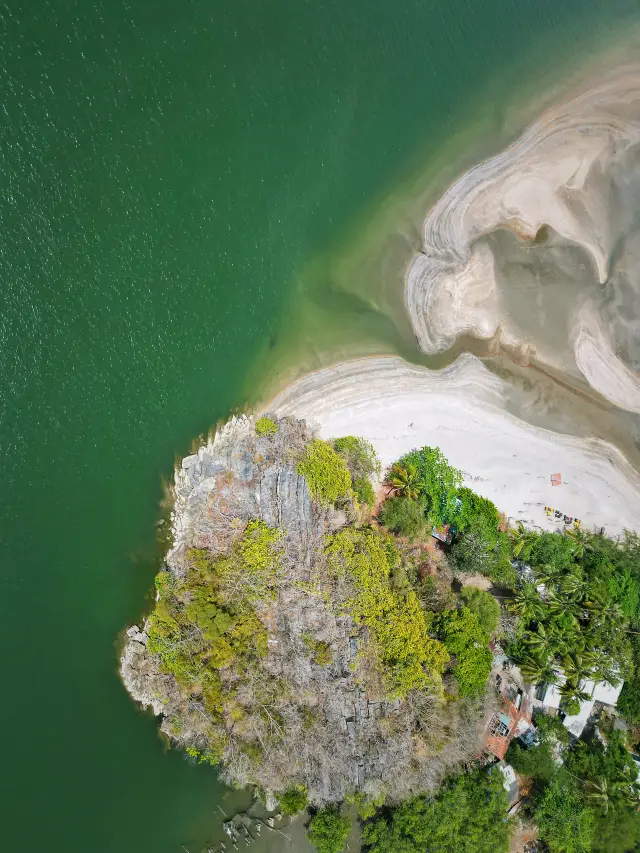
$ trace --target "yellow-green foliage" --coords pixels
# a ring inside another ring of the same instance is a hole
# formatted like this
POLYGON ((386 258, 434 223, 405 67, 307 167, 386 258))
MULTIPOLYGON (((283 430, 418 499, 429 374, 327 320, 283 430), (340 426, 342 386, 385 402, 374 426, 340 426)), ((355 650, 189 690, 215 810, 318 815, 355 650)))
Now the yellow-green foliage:
POLYGON ((260 436, 265 436, 269 437, 275 435, 278 428, 276 423, 270 418, 266 416, 263 416, 256 421, 255 427, 256 433, 260 436))
POLYGON ((327 538, 326 550, 333 573, 351 578, 355 592, 346 605, 354 620, 369 629, 382 667, 388 691, 393 697, 403 697, 411 689, 424 687, 438 681, 449 658, 446 648, 440 642, 429 637, 424 613, 414 592, 410 589, 401 595, 391 588, 388 551, 383 538, 377 531, 347 528, 327 538))
MULTIPOLYGON (((241 676, 251 662, 267 654, 267 631, 251 605, 262 596, 270 596, 279 577, 280 563, 277 545, 283 532, 270 528, 263 521, 252 521, 226 557, 215 559, 207 549, 190 549, 189 566, 185 579, 179 580, 167 572, 160 572, 155 582, 159 596, 150 619, 148 648, 151 653, 159 656, 161 670, 175 676, 184 692, 196 692, 213 721, 220 720, 226 712, 232 715, 240 713, 231 690, 225 686, 219 672, 233 666, 235 676, 241 676)), ((221 751, 222 745, 216 742, 212 731, 210 749, 205 760, 221 751)))
POLYGON ((333 659, 333 655, 329 643, 314 639, 313 636, 305 632, 302 636, 304 642, 311 652, 313 661, 320 666, 328 665, 332 663, 333 659))
POLYGON ((258 520, 250 521, 242 538, 234 544, 229 555, 217 561, 216 568, 222 587, 226 589, 233 588, 232 596, 252 602, 273 596, 281 568, 280 554, 277 546, 283 534, 281 530, 269 527, 265 522, 258 520))
POLYGON ((307 445, 304 456, 298 464, 297 471, 307 482, 311 495, 323 505, 327 505, 347 495, 351 487, 351 476, 344 460, 335 450, 332 446, 323 441, 318 439, 307 445))
POLYGON ((308 790, 305 785, 299 784, 290 787, 279 796, 279 803, 282 813, 286 815, 294 815, 306 809, 308 804, 308 790))

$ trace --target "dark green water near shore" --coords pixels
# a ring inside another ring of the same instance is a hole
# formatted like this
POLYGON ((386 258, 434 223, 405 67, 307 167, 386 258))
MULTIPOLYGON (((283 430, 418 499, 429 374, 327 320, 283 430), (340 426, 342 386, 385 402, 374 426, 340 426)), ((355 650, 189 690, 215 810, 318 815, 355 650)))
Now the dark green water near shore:
MULTIPOLYGON (((193 851, 218 828, 220 812, 238 798, 217 784, 214 773, 162 748, 153 719, 138 713, 118 681, 115 636, 139 616, 160 556, 155 533, 162 478, 170 476, 175 457, 188 451, 192 439, 233 408, 260 394, 270 352, 287 349, 286 315, 292 326, 321 325, 334 352, 412 351, 411 336, 402 318, 400 282, 370 303, 336 289, 329 260, 349 235, 416 165, 447 143, 459 157, 464 113, 484 117, 478 137, 464 136, 467 158, 486 153, 487 135, 505 133, 500 95, 512 99, 544 69, 610 39, 636 14, 636 0, 499 0, 304 2, 132 2, 10 2, 0 9, 3 48, 0 59, 0 446, 3 462, 0 495, 0 636, 3 650, 2 761, 0 804, 0 849, 14 853, 178 853, 183 842, 193 851)), ((311 341, 303 335, 290 350, 291 360, 311 341)))

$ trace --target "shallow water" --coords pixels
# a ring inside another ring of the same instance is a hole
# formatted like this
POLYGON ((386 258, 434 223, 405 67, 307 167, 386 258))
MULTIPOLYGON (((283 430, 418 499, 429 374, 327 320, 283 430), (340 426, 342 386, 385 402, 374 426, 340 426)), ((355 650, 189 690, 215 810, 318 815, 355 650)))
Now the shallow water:
POLYGON ((249 800, 218 785, 211 769, 193 766, 177 752, 165 752, 153 719, 136 711, 118 681, 115 637, 140 615, 160 555, 154 526, 161 513, 162 482, 193 439, 234 407, 262 395, 295 371, 346 355, 391 351, 419 359, 402 301, 402 270, 418 242, 425 192, 443 188, 461 166, 485 155, 517 130, 506 105, 526 113, 536 75, 571 58, 561 44, 575 48, 573 60, 615 36, 637 7, 627 0, 503 0, 394 3, 358 0, 348 4, 267 2, 106 3, 76 4, 39 0, 2 6, 0 169, 2 179, 0 246, 0 437, 3 461, 0 524, 2 579, 0 628, 4 650, 3 754, 0 847, 13 852, 175 853, 183 843, 192 851, 220 832, 220 814, 249 800))

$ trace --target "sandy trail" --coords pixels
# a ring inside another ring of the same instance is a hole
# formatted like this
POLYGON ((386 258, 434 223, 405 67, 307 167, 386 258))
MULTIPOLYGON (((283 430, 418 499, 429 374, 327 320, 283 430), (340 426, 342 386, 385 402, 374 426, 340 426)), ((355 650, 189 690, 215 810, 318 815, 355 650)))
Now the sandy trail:
POLYGON ((466 484, 491 500, 512 519, 553 531, 563 522, 548 519, 544 508, 548 505, 569 516, 581 518, 584 528, 604 527, 610 536, 626 529, 640 529, 640 478, 618 449, 599 439, 574 438, 529 425, 506 412, 504 406, 509 387, 471 355, 463 355, 450 367, 437 371, 410 365, 395 357, 378 357, 351 361, 304 377, 277 396, 268 406, 267 411, 303 417, 317 426, 323 439, 352 434, 370 439, 385 467, 411 449, 425 445, 438 445, 454 466, 462 470, 466 484), (551 485, 551 474, 562 473, 562 486, 551 485))

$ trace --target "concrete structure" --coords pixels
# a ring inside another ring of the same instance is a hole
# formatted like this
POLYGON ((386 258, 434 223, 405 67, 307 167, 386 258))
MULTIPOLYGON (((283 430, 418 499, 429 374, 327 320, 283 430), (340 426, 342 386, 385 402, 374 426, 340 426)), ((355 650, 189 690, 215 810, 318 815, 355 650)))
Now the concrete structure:
POLYGON ((485 729, 485 748, 500 760, 504 759, 511 740, 527 731, 531 726, 531 716, 533 700, 533 689, 527 686, 518 684, 515 676, 519 676, 519 671, 515 670, 511 678, 507 679, 505 675, 500 673, 496 674, 497 686, 500 692, 502 701, 502 707, 500 711, 491 715, 487 721, 485 729))
MULTIPOLYGON (((563 724, 574 737, 580 737, 594 709, 595 704, 599 703, 611 709, 615 709, 623 684, 622 680, 615 687, 606 681, 596 682, 590 679, 581 683, 581 690, 590 695, 589 699, 580 702, 580 710, 578 714, 564 716, 563 724)), ((549 685, 535 703, 547 710, 559 710, 561 699, 560 688, 566 681, 564 673, 558 672, 558 685, 549 685)))
POLYGON ((503 777, 503 786, 509 797, 509 802, 510 808, 518 800, 519 794, 519 788, 514 768, 509 764, 504 761, 500 761, 497 766, 503 777))

